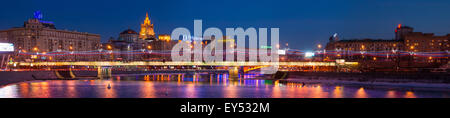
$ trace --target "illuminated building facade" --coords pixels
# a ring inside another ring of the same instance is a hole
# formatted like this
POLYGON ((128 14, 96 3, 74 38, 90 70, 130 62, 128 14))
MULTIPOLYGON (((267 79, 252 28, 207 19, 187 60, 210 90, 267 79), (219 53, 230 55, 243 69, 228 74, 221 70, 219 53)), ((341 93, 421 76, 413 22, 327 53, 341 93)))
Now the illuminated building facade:
POLYGON ((161 34, 156 37, 154 30, 154 26, 151 22, 147 12, 147 14, 143 24, 141 24, 141 28, 139 33, 131 29, 126 30, 120 33, 118 39, 111 38, 107 43, 102 44, 102 50, 127 52, 132 51, 145 51, 140 53, 140 55, 134 55, 133 53, 127 54, 116 54, 104 55, 101 60, 115 60, 132 61, 145 60, 149 61, 154 60, 169 60, 171 56, 156 55, 156 53, 163 52, 170 52, 173 46, 179 42, 177 41, 172 41, 170 35, 166 34, 161 34), (141 54, 145 52, 153 52, 153 54, 141 54))
POLYGON ((143 24, 141 24, 141 29, 139 34, 139 38, 143 39, 152 38, 156 38, 155 35, 154 29, 154 25, 152 24, 150 19, 149 18, 148 14, 147 12, 146 17, 143 24))
POLYGON ((112 37, 109 39, 107 43, 102 43, 102 48, 103 50, 112 51, 129 52, 130 53, 111 54, 107 55, 103 55, 102 60, 110 60, 131 61, 140 60, 142 59, 140 55, 136 55, 130 52, 139 50, 146 49, 147 42, 141 39, 139 39, 139 34, 135 31, 131 29, 127 29, 120 33, 118 39, 116 39, 112 37))
MULTIPOLYGON (((0 42, 9 42, 14 44, 16 53, 43 53, 61 51, 86 51, 97 50, 100 44, 101 35, 89 33, 73 31, 63 30, 58 30, 52 22, 42 21, 42 14, 39 12, 35 12, 35 17, 29 20, 24 23, 23 27, 17 27, 6 30, 0 31, 0 42)), ((96 57, 82 56, 70 56, 48 57, 36 57, 35 55, 34 60, 48 60, 46 61, 55 60, 92 60, 96 57)), ((23 60, 30 59, 30 55, 20 55, 18 54, 15 58, 19 60, 23 60)))
POLYGON ((450 39, 450 34, 449 34, 445 36, 436 36, 432 33, 412 32, 404 37, 404 39, 405 51, 420 52, 434 52, 449 51, 450 47, 448 40, 450 39))
POLYGON ((324 56, 324 60, 345 59, 348 61, 357 61, 373 64, 369 67, 378 66, 391 66, 395 65, 398 67, 437 67, 440 65, 448 63, 448 52, 450 48, 448 41, 450 38, 450 34, 443 36, 436 36, 432 33, 412 32, 415 30, 411 27, 399 25, 395 31, 395 40, 370 39, 340 40, 334 35, 330 40, 325 49, 329 53, 333 52, 333 55, 324 56), (390 62, 392 63, 384 65, 377 62, 383 62, 387 63, 390 62), (431 55, 426 53, 436 53, 431 55))

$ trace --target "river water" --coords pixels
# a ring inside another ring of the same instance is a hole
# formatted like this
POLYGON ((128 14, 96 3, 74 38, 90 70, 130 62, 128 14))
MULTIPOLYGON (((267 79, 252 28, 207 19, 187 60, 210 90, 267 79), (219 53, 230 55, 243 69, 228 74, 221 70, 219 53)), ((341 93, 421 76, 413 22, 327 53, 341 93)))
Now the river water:
POLYGON ((6 86, 0 88, 0 98, 450 98, 450 90, 446 89, 413 88, 390 86, 345 85, 325 84, 307 84, 297 82, 254 79, 261 75, 255 74, 246 74, 243 79, 229 79, 227 74, 212 74, 208 73, 186 74, 171 74, 128 75, 118 75, 111 78, 99 80, 60 80, 38 81, 31 81, 14 84, 6 86))

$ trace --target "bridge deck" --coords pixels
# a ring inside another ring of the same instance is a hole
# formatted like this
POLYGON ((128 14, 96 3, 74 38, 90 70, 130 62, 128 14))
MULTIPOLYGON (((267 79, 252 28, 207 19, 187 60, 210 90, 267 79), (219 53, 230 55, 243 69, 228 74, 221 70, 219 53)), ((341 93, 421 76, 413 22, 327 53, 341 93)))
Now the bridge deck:
MULTIPOLYGON (((21 66, 67 66, 71 65, 76 66, 194 66, 192 65, 199 66, 272 66, 276 65, 285 66, 337 66, 336 62, 147 62, 143 61, 129 62, 110 62, 104 61, 106 62, 97 61, 99 62, 32 62, 34 63, 26 62, 14 62, 21 66)), ((358 65, 358 63, 356 62, 346 62, 345 65, 358 65)))

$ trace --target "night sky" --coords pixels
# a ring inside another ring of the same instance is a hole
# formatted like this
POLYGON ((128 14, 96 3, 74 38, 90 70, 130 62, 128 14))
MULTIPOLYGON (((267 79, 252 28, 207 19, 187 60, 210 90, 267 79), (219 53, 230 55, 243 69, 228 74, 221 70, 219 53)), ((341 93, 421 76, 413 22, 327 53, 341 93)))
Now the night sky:
POLYGON ((3 0, 0 5, 0 30, 22 26, 24 21, 33 17, 33 12, 40 9, 44 15, 44 20, 54 22, 58 29, 76 30, 82 32, 96 33, 102 35, 102 41, 106 41, 110 37, 117 37, 120 32, 129 28, 139 31, 140 24, 145 19, 145 13, 149 12, 152 22, 155 26, 156 34, 170 34, 176 27, 188 27, 193 33, 193 19, 203 19, 203 28, 218 27, 225 33, 225 28, 247 27, 255 27, 280 28, 280 40, 282 44, 288 42, 291 48, 307 50, 311 50, 317 43, 326 44, 330 36, 335 33, 339 33, 340 37, 345 39, 358 38, 375 38, 392 39, 397 23, 414 27, 417 31, 435 33, 439 35, 450 33, 450 0, 369 0, 315 0, 306 1, 296 0, 225 0, 221 1, 217 0, 96 0, 79 0, 75 1, 65 0, 3 0))

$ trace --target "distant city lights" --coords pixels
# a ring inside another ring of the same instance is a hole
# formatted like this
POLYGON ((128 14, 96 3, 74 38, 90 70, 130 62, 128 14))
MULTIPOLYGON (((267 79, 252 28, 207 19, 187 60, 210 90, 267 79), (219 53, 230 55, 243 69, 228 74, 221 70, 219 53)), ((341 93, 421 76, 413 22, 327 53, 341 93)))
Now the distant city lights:
POLYGON ((316 55, 314 54, 316 53, 310 52, 306 52, 305 55, 306 58, 310 58, 316 55))
POLYGON ((278 54, 281 55, 286 55, 286 50, 278 50, 278 54))
POLYGON ((0 43, 0 52, 14 52, 14 45, 11 43, 0 43))

